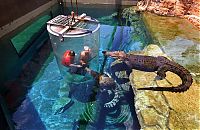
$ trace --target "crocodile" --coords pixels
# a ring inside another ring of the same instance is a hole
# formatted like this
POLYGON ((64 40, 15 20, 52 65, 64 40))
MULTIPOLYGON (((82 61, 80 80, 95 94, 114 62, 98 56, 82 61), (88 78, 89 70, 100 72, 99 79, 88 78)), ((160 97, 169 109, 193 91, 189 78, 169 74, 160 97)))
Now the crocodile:
MULTIPOLYGON (((155 72, 157 73, 157 77, 156 75, 155 79, 160 80, 164 79, 166 76, 166 72, 169 71, 176 74, 181 78, 182 82, 180 85, 173 87, 154 87, 138 88, 138 90, 147 90, 160 91, 179 92, 183 92, 187 91, 190 87, 192 85, 193 81, 192 77, 189 71, 179 64, 174 62, 170 60, 165 57, 161 56, 156 57, 152 56, 137 55, 131 54, 127 54, 123 51, 117 51, 111 52, 103 51, 104 55, 112 57, 122 61, 127 64, 127 69, 129 68, 147 72, 155 72)), ((118 77, 114 78, 117 79, 117 78, 118 77)))
MULTIPOLYGON (((79 84, 75 83, 71 83, 70 86, 69 98, 73 98, 72 97, 81 102, 89 102, 93 101, 91 97, 95 97, 96 103, 96 113, 98 113, 95 118, 94 121, 90 120, 93 125, 99 129, 100 128, 105 127, 105 120, 107 115, 113 118, 113 117, 117 119, 121 118, 120 114, 121 112, 121 105, 119 104, 124 104, 124 103, 128 105, 130 110, 131 116, 135 123, 133 125, 135 129, 140 129, 139 122, 136 115, 134 104, 133 105, 134 99, 134 95, 129 78, 129 76, 132 72, 132 70, 125 62, 118 60, 114 60, 116 61, 112 62, 110 67, 108 68, 111 70, 110 73, 100 73, 95 71, 91 69, 86 66, 75 65, 70 67, 68 72, 72 74, 86 75, 87 74, 92 76, 93 77, 93 81, 79 84), (97 92, 95 93, 91 93, 93 88, 97 88, 97 92), (81 74, 80 72, 81 69, 81 74)), ((57 111, 60 113, 62 113, 66 111, 69 107, 64 107, 70 105, 66 104, 66 105, 57 111)))
POLYGON ((165 78, 166 76, 166 72, 169 71, 176 74, 181 78, 182 82, 180 85, 173 87, 153 87, 139 88, 136 90, 146 90, 159 91, 163 91, 176 92, 174 93, 180 92, 184 92, 188 90, 192 84, 193 80, 191 75, 189 71, 182 66, 170 60, 165 57, 161 56, 156 57, 152 56, 137 55, 131 54, 127 54, 123 51, 118 51, 110 52, 104 51, 102 52, 105 56, 109 56, 116 59, 112 64, 111 62, 110 70, 111 76, 116 82, 117 86, 115 90, 115 94, 114 98, 110 101, 104 104, 104 107, 109 107, 107 108, 113 107, 119 102, 121 97, 122 99, 124 96, 127 100, 128 98, 127 97, 132 97, 134 96, 129 77, 132 72, 132 69, 134 69, 147 72, 154 72, 158 73, 154 80, 161 80, 165 78), (131 96, 126 96, 127 93, 131 94, 131 96))
MULTIPOLYGON (((83 66, 73 66, 77 69, 69 69, 71 74, 80 74, 78 70, 82 70, 81 75, 89 74, 93 77, 95 82, 91 84, 86 84, 88 85, 83 84, 77 85, 81 88, 85 88, 87 90, 88 87, 94 88, 91 86, 98 86, 98 89, 96 97, 97 102, 100 107, 97 113, 99 113, 100 116, 96 119, 94 123, 103 125, 101 120, 105 118, 106 111, 108 115, 111 110, 111 113, 117 111, 114 116, 118 116, 120 111, 116 108, 121 105, 117 105, 125 102, 129 105, 131 113, 132 118, 134 119, 135 123, 135 128, 139 129, 140 126, 137 126, 136 124, 139 124, 136 114, 134 104, 133 105, 134 99, 134 95, 133 91, 129 77, 131 74, 133 69, 139 70, 147 72, 156 72, 157 74, 156 79, 160 80, 166 78, 166 71, 170 71, 176 74, 181 78, 182 82, 180 85, 173 87, 156 87, 138 88, 138 90, 148 90, 159 91, 180 92, 184 92, 188 90, 192 84, 193 80, 191 75, 189 71, 182 66, 162 56, 157 57, 140 55, 128 54, 122 51, 117 51, 111 52, 103 51, 103 55, 117 59, 109 65, 109 74, 104 74, 94 71, 87 67, 83 66), (104 116, 102 119, 102 112, 104 116)), ((71 92, 71 96, 77 96, 74 92, 80 90, 73 87, 75 90, 71 92)), ((82 98, 81 94, 78 98, 82 98)), ((66 110, 62 110, 63 113, 66 110)), ((89 102, 90 100, 85 101, 89 102)), ((66 107, 61 107, 64 108, 66 107)))
MULTIPOLYGON (((138 88, 138 90, 147 90, 160 91, 179 92, 183 92, 187 91, 192 84, 193 80, 191 75, 189 71, 182 66, 170 60, 165 57, 161 56, 156 57, 152 56, 137 55, 131 54, 126 54, 125 52, 121 51, 117 51, 111 52, 103 51, 104 56, 108 56, 116 59, 118 59, 111 63, 111 64, 109 68, 110 70, 110 74, 109 78, 111 78, 115 81, 116 85, 114 86, 116 86, 111 92, 109 87, 104 87, 106 88, 104 92, 104 94, 106 90, 108 93, 112 92, 113 98, 109 100, 105 101, 103 106, 107 108, 111 108, 115 106, 120 100, 120 98, 124 98, 129 99, 125 97, 130 94, 134 96, 129 77, 132 72, 132 69, 134 69, 147 72, 156 72, 157 74, 158 75, 154 78, 157 80, 161 80, 165 78, 166 76, 166 72, 168 71, 172 72, 176 74, 181 78, 182 82, 180 85, 173 87, 154 87, 138 88)), ((97 83, 100 83, 99 86, 102 86, 100 82, 105 82, 100 80, 103 80, 99 78, 102 74, 101 74, 90 69, 86 67, 87 68, 81 68, 87 73, 88 73, 93 76, 97 83)), ((72 72, 75 73, 77 72, 72 72)))

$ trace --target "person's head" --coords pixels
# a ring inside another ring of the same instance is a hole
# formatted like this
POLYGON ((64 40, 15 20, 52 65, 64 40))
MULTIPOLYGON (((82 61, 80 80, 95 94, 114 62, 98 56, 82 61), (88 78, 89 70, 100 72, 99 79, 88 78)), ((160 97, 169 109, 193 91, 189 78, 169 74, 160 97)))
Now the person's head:
POLYGON ((74 57, 75 56, 75 52, 71 50, 70 49, 69 55, 74 57))
POLYGON ((71 15, 74 16, 75 12, 74 14, 74 11, 71 11, 71 15))
POLYGON ((84 48, 82 49, 84 49, 80 54, 80 59, 79 57, 80 61, 80 64, 83 65, 87 65, 89 60, 91 57, 91 48, 90 50, 89 46, 84 46, 84 48))
POLYGON ((84 51, 90 51, 90 50, 89 46, 84 46, 84 51))

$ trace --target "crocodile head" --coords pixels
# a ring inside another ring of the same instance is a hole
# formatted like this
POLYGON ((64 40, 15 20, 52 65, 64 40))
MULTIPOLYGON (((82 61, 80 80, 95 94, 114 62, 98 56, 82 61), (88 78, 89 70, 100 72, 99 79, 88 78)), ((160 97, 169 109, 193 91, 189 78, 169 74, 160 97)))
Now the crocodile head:
POLYGON ((123 60, 127 58, 127 54, 123 51, 116 51, 110 52, 106 51, 102 51, 102 52, 104 55, 105 56, 109 56, 116 59, 120 59, 123 60))

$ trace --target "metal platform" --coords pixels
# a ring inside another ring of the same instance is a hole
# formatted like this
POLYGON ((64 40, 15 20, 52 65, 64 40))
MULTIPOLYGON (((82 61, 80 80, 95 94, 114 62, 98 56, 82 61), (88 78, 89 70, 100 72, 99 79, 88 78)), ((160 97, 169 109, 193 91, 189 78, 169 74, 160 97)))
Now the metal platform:
POLYGON ((74 25, 79 21, 76 19, 75 18, 73 22, 73 18, 69 16, 59 15, 58 16, 47 22, 47 24, 61 26, 72 26, 74 25))
POLYGON ((99 26, 99 21, 95 20, 97 19, 93 19, 89 16, 87 16, 84 12, 82 15, 72 17, 71 15, 67 16, 63 15, 59 15, 54 18, 51 20, 47 22, 47 29, 55 35, 59 36, 60 41, 64 41, 64 38, 62 38, 66 36, 68 37, 72 37, 81 36, 85 35, 90 34, 99 26))

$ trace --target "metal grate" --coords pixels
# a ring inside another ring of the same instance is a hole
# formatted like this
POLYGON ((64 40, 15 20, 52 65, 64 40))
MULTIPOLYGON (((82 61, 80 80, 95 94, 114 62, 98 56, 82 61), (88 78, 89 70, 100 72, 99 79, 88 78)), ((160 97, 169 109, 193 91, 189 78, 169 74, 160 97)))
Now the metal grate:
POLYGON ((47 24, 55 25, 62 26, 72 26, 78 21, 74 22, 73 23, 72 17, 61 15, 58 16, 47 22, 47 24))

